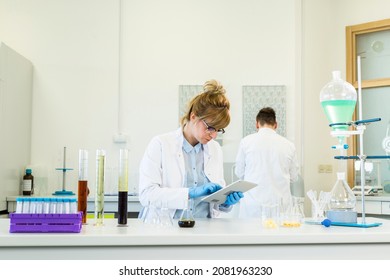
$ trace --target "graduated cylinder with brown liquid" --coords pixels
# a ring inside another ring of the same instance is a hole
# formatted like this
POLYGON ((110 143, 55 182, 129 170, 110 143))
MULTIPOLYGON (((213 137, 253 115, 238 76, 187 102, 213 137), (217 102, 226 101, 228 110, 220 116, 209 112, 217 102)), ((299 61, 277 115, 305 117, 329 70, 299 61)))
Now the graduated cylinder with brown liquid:
POLYGON ((88 151, 80 148, 79 153, 79 170, 78 191, 78 211, 81 211, 83 215, 82 216, 82 223, 85 224, 87 223, 87 198, 89 193, 88 184, 88 151))

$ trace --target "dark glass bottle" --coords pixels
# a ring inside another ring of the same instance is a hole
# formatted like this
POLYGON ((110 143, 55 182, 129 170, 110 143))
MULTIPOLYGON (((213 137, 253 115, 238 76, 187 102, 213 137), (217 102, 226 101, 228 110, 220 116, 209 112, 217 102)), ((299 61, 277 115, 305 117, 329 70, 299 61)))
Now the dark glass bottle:
POLYGON ((24 176, 23 177, 23 195, 31 196, 34 192, 34 178, 32 174, 32 170, 30 169, 26 169, 26 172, 24 176))

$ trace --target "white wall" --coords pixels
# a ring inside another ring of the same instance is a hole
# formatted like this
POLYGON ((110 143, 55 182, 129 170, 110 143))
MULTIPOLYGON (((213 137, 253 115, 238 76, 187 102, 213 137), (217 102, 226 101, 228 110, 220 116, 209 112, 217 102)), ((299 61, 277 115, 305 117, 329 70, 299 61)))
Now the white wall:
MULTIPOLYGON (((345 26, 387 18, 390 2, 386 0, 277 0, 273 1, 259 0, 165 0, 122 0, 122 29, 119 29, 119 1, 105 0, 34 0, 0 0, 0 39, 31 60, 34 66, 34 92, 32 154, 32 164, 46 166, 49 171, 50 190, 57 190, 61 178, 54 168, 62 166, 62 148, 68 146, 69 166, 78 169, 77 150, 82 147, 90 149, 90 181, 94 185, 94 149, 107 148, 109 166, 116 166, 118 149, 123 145, 113 143, 112 138, 116 133, 122 132, 128 135, 131 161, 131 185, 136 187, 139 161, 148 142, 153 135, 174 129, 178 126, 178 84, 201 84, 206 80, 213 78, 220 80, 225 86, 232 104, 232 121, 224 137, 225 162, 233 161, 242 132, 241 85, 254 85, 283 84, 287 86, 287 134, 296 144, 302 159, 306 189, 312 188, 330 190, 335 179, 334 174, 317 174, 318 164, 331 164, 337 169, 333 151, 329 148, 335 141, 330 137, 326 119, 319 105, 319 91, 329 81, 332 70, 340 69, 345 77, 345 26), (123 115, 118 121, 118 98, 120 92, 123 115)), ((77 171, 70 172, 70 188, 76 190, 77 171)))
POLYGON ((31 62, 2 42, 0 40, 0 130, 1 134, 0 141, 0 153, 1 157, 0 164, 0 211, 7 210, 6 197, 22 191, 22 187, 19 188, 21 179, 25 172, 24 167, 30 162, 31 144, 31 114, 32 110, 31 106, 32 96, 32 76, 33 70, 31 62))
MULTIPOLYGON (((301 133, 295 126, 296 78, 296 52, 295 45, 296 29, 295 2, 287 0, 268 1, 248 0, 187 1, 177 0, 162 1, 154 0, 123 0, 122 5, 122 24, 119 30, 119 1, 106 0, 60 1, 34 0, 0 1, 0 38, 31 60, 34 66, 34 91, 32 153, 32 165, 49 168, 49 190, 55 190, 60 187, 62 174, 53 168, 62 166, 62 148, 67 145, 68 155, 68 167, 78 168, 77 152, 80 147, 90 149, 90 181, 94 184, 94 150, 101 147, 107 150, 109 166, 115 167, 119 148, 125 145, 113 143, 112 137, 119 132, 129 135, 127 146, 130 150, 131 185, 137 187, 138 165, 147 144, 152 136, 178 127, 178 84, 203 84, 206 80, 214 78, 223 82, 232 104, 232 120, 224 137, 225 161, 234 161, 238 144, 242 134, 241 85, 266 85, 279 84, 287 86, 288 105, 287 120, 288 137, 293 140, 301 133), (118 122, 118 97, 120 93, 123 114, 118 122), (117 57, 121 53, 120 64, 117 57), (121 74, 118 78, 118 68, 121 74)), ((70 189, 76 190, 77 171, 69 172, 70 189)))

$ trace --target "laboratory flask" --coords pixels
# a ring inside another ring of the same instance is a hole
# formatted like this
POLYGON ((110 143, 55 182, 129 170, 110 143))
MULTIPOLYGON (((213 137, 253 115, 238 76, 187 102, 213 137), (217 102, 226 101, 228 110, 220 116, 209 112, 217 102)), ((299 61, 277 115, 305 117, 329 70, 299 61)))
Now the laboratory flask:
POLYGON ((141 218, 144 224, 155 225, 160 225, 160 217, 159 212, 155 204, 150 201, 148 202, 148 206, 143 209, 142 216, 141 218))
MULTIPOLYGON (((355 88, 349 83, 341 79, 340 75, 340 71, 332 71, 332 80, 328 83, 321 89, 320 96, 320 102, 330 124, 340 123, 342 124, 334 125, 332 127, 333 130, 348 130, 348 125, 343 124, 350 122, 356 105, 357 95, 355 88)), ((344 136, 339 138, 340 141, 344 139, 344 136)))
POLYGON ((187 208, 185 209, 183 209, 182 213, 178 222, 179 227, 187 228, 191 228, 194 227, 195 223, 195 218, 194 220, 193 213, 194 201, 193 199, 189 199, 188 201, 187 208))
POLYGON ((161 203, 161 207, 158 209, 160 218, 160 225, 163 227, 172 227, 173 225, 172 215, 171 211, 168 206, 168 201, 164 200, 162 200, 161 203))
POLYGON ((356 198, 354 194, 345 179, 345 172, 337 172, 337 180, 331 191, 330 196, 329 206, 330 210, 327 211, 327 217, 333 222, 351 222, 353 223, 357 221, 357 214, 355 210, 356 202, 356 198))

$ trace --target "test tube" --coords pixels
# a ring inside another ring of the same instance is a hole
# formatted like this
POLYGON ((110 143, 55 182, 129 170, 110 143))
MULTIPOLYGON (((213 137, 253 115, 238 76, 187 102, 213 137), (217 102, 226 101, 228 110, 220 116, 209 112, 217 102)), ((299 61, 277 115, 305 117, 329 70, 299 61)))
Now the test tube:
POLYGON ((78 197, 77 210, 82 212, 82 223, 85 224, 87 223, 87 197, 89 193, 88 184, 88 151, 84 149, 80 149, 79 152, 79 169, 78 190, 78 197))
POLYGON ((50 198, 43 198, 43 213, 45 214, 49 214, 50 212, 50 198))
POLYGON ((22 213, 30 213, 30 202, 29 198, 23 198, 23 202, 22 213))
POLYGON ((36 213, 38 214, 42 214, 43 212, 43 198, 36 198, 36 213))
POLYGON ((59 214, 63 214, 64 212, 64 202, 63 198, 56 198, 56 203, 57 201, 56 208, 56 213, 59 214))
POLYGON ((77 198, 70 198, 70 213, 72 214, 76 214, 78 211, 78 203, 76 199, 77 198))
POLYGON ((57 212, 57 199, 55 198, 50 198, 50 208, 49 213, 52 214, 56 214, 57 212))
POLYGON ((101 226, 103 225, 104 215, 104 184, 105 162, 105 151, 99 148, 96 152, 96 183, 95 206, 95 226, 101 226))
POLYGON ((34 214, 36 214, 37 203, 36 198, 30 198, 30 206, 29 213, 34 214))
POLYGON ((22 213, 23 207, 24 198, 18 197, 16 199, 16 209, 15 213, 22 213))
POLYGON ((118 225, 126 225, 127 223, 127 215, 128 193, 128 150, 126 149, 120 149, 119 160, 119 165, 118 188, 118 225))

